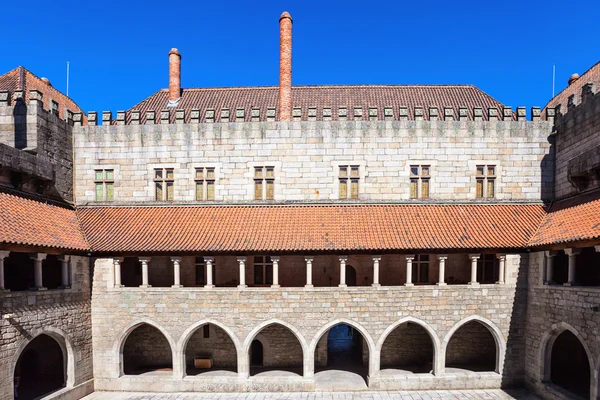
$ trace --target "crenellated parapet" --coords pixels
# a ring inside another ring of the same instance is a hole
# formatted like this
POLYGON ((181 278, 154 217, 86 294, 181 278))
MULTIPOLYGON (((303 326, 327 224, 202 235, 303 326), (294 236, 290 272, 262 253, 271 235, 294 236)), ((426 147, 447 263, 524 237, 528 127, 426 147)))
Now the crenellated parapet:
POLYGON ((18 115, 20 109, 25 113, 26 108, 30 108, 34 107, 36 111, 41 114, 45 113, 54 116, 58 120, 62 120, 74 126, 74 115, 79 114, 79 121, 85 121, 85 116, 81 113, 76 112, 65 107, 63 113, 60 112, 60 103, 53 99, 45 99, 43 92, 36 89, 31 89, 27 94, 22 90, 6 91, 8 90, 0 90, 0 113, 4 114, 8 111, 1 110, 12 110, 14 115, 18 115), (64 118, 59 117, 62 114, 64 118), (47 102, 48 106, 44 107, 47 102), (13 110, 16 108, 16 112, 13 110))
MULTIPOLYGON (((405 120, 424 121, 539 121, 541 117, 540 107, 531 107, 530 112, 530 119, 527 118, 527 111, 525 107, 519 107, 515 110, 508 106, 502 108, 490 107, 486 108, 480 107, 444 107, 440 109, 434 106, 427 107, 419 106, 381 107, 321 107, 292 107, 292 122, 311 121, 401 121, 405 120)), ((88 125, 139 125, 172 124, 225 123, 260 122, 276 122, 276 106, 266 108, 266 113, 261 113, 261 108, 252 108, 248 109, 223 107, 222 108, 210 107, 203 109, 183 109, 167 108, 160 110, 147 110, 143 112, 139 110, 118 111, 115 118, 110 110, 102 112, 90 111, 88 115, 88 125)), ((546 119, 552 121, 554 117, 554 109, 548 107, 546 119)), ((81 125, 84 117, 76 116, 72 119, 76 125, 81 125)))

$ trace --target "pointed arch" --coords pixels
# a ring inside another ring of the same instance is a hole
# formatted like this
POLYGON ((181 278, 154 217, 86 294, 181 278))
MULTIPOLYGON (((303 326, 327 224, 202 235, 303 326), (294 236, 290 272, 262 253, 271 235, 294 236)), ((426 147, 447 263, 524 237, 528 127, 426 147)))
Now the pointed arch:
POLYGON ((299 342, 301 346, 303 353, 303 358, 305 358, 307 351, 308 347, 304 337, 296 327, 291 324, 279 319, 274 318, 261 323, 252 330, 247 336, 244 342, 243 347, 243 353, 246 354, 249 352, 250 346, 252 342, 259 332, 270 325, 277 324, 287 328, 295 335, 299 342))

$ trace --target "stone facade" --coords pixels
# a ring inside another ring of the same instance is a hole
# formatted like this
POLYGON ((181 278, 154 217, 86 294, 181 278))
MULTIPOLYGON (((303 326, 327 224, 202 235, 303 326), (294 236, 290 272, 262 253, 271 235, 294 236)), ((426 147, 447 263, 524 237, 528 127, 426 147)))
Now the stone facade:
POLYGON ((246 202, 254 200, 254 166, 274 166, 274 199, 280 201, 327 201, 339 199, 339 166, 354 165, 359 167, 359 201, 408 201, 410 194, 410 165, 431 165, 430 198, 434 200, 467 201, 476 199, 476 165, 496 165, 496 201, 537 201, 548 198, 552 192, 552 175, 553 167, 549 138, 552 123, 545 121, 319 121, 314 122, 228 123, 78 126, 74 129, 76 160, 76 199, 79 204, 94 202, 94 171, 100 169, 114 169, 114 203, 141 203, 154 201, 154 168, 174 168, 174 202, 195 202, 195 168, 215 167, 215 202, 246 202))

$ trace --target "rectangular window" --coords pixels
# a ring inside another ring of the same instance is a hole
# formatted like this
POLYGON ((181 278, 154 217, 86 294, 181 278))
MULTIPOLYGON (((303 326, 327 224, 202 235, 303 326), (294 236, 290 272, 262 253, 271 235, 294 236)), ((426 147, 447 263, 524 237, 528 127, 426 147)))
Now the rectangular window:
POLYGON ((274 200, 274 167, 265 166, 267 167, 254 167, 254 200, 274 200))
POLYGON ((412 263, 412 267, 413 281, 416 283, 428 283, 429 279, 428 273, 429 269, 429 255, 417 254, 414 259, 412 263))
POLYGON ((254 256, 254 285, 271 285, 273 282, 273 264, 269 256, 254 256))
POLYGON ((339 199, 358 199, 359 195, 359 181, 360 179, 359 166, 353 165, 339 166, 339 199))
POLYGON ((410 165, 410 199, 425 199, 429 198, 430 194, 430 165, 410 165))
POLYGON ((215 168, 209 167, 195 168, 196 201, 210 201, 214 200, 215 192, 215 168))
POLYGON ((203 326, 203 337, 206 338, 210 338, 210 326, 211 325, 207 324, 203 326))
POLYGON ((174 170, 171 168, 159 168, 154 170, 155 198, 156 201, 174 201, 174 170))
POLYGON ((481 254, 477 264, 477 281, 481 283, 489 284, 497 282, 499 279, 499 272, 497 267, 497 259, 495 254, 481 254))
MULTIPOLYGON (((207 279, 206 264, 204 258, 200 256, 196 258, 195 262, 196 278, 196 285, 201 285, 203 286, 207 284, 207 279)), ((212 268, 213 286, 216 281, 216 263, 214 260, 212 263, 212 268)))
POLYGON ((496 165, 476 165, 476 198, 495 198, 496 178, 496 165))
POLYGON ((94 171, 95 185, 95 201, 114 201, 114 169, 102 169, 94 171))

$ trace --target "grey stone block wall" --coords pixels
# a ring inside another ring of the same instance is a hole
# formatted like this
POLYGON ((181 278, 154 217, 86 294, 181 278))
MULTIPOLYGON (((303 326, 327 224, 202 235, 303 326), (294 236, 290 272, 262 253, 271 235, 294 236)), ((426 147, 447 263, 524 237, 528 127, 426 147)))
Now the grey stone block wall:
POLYGON ((216 174, 215 202, 245 202, 254 200, 254 166, 273 166, 275 170, 275 201, 322 201, 337 200, 339 196, 339 165, 356 165, 360 167, 359 199, 375 201, 409 200, 410 164, 431 165, 430 198, 442 200, 474 200, 476 196, 476 164, 492 164, 497 166, 496 200, 538 200, 552 195, 552 167, 548 137, 551 132, 551 121, 345 121, 317 122, 292 122, 131 125, 80 126, 74 127, 76 160, 76 201, 81 204, 94 202, 94 169, 115 169, 115 202, 154 202, 153 168, 174 168, 175 181, 174 202, 190 202, 195 200, 194 167, 214 167, 216 174))

